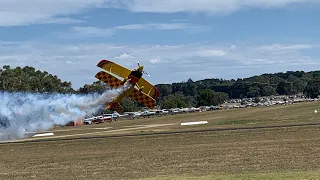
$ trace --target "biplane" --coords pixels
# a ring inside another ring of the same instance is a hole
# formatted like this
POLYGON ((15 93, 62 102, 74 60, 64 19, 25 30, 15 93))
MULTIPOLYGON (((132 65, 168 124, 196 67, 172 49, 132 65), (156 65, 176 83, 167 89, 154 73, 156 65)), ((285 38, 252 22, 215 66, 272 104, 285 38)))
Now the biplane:
POLYGON ((145 79, 141 75, 145 74, 149 75, 143 70, 144 66, 140 66, 139 62, 137 68, 130 70, 120 65, 115 63, 108 60, 102 60, 96 65, 99 67, 107 71, 100 71, 94 76, 101 81, 107 84, 112 88, 117 88, 124 85, 125 83, 129 83, 130 87, 123 92, 119 95, 111 102, 106 103, 106 109, 114 110, 118 112, 123 112, 123 107, 119 104, 126 96, 137 102, 149 108, 154 108, 156 105, 156 99, 160 96, 160 91, 156 87, 151 84, 145 79))

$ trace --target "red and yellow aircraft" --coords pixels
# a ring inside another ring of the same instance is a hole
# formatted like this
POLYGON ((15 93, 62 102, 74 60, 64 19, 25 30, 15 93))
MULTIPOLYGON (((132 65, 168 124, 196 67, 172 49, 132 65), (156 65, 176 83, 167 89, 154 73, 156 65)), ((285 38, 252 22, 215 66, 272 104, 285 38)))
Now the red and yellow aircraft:
POLYGON ((126 83, 130 83, 130 87, 111 102, 106 104, 106 109, 110 109, 114 110, 121 113, 123 109, 120 103, 123 98, 128 97, 140 103, 149 108, 154 108, 156 105, 156 99, 160 96, 160 91, 141 76, 146 73, 143 71, 144 66, 140 66, 138 62, 138 68, 134 69, 135 70, 130 70, 120 65, 115 63, 108 60, 102 60, 96 65, 99 67, 107 71, 108 72, 102 71, 99 72, 94 76, 98 79, 109 85, 110 87, 115 88, 122 86, 126 83))

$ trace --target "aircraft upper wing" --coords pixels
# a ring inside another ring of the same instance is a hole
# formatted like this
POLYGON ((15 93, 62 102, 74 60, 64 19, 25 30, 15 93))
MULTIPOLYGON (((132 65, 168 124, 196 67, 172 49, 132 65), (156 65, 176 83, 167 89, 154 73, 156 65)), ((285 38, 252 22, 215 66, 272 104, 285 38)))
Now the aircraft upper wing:
POLYGON ((149 96, 143 92, 138 92, 140 91, 136 89, 135 88, 131 94, 129 94, 129 97, 138 102, 149 108, 154 108, 156 105, 156 100, 149 96))
POLYGON ((137 84, 138 84, 139 87, 144 86, 143 90, 142 88, 142 92, 143 92, 148 95, 155 99, 157 99, 159 97, 160 93, 160 92, 156 87, 151 84, 146 80, 142 77, 141 77, 137 84))
MULTIPOLYGON (((111 78, 111 76, 115 78, 117 78, 112 75, 108 74, 111 73, 121 77, 124 78, 128 77, 131 72, 132 71, 120 65, 115 63, 108 60, 102 60, 96 65, 99 67, 109 72, 106 74, 102 74, 104 73, 102 71, 97 74, 96 77, 101 80, 99 77, 101 76, 105 77, 103 78, 109 77, 109 78, 102 80, 104 82, 110 85, 110 83, 114 83, 112 87, 118 87, 114 84, 117 84, 114 79, 111 78)), ((151 97, 155 99, 159 98, 160 92, 156 87, 151 84, 146 80, 142 77, 141 77, 137 84, 138 84, 139 87, 144 86, 144 87, 142 90, 142 92, 151 97)), ((120 81, 118 78, 119 81, 116 82, 118 82, 120 81)))
POLYGON ((131 72, 132 71, 120 65, 115 63, 108 60, 102 60, 96 65, 99 67, 103 69, 104 69, 109 72, 117 75, 123 78, 124 78, 128 77, 131 72))
POLYGON ((115 88, 120 87, 118 86, 122 85, 122 81, 114 76, 106 72, 102 71, 99 72, 94 76, 98 79, 109 85, 110 87, 115 88))

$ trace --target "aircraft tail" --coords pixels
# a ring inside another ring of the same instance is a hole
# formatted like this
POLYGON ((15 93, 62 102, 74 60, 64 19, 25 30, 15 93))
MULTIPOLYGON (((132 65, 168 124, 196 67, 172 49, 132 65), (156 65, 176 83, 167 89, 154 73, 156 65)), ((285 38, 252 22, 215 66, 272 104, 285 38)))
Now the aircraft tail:
POLYGON ((115 102, 110 102, 106 104, 106 109, 113 110, 117 112, 122 112, 123 111, 123 107, 119 104, 121 103, 115 102))

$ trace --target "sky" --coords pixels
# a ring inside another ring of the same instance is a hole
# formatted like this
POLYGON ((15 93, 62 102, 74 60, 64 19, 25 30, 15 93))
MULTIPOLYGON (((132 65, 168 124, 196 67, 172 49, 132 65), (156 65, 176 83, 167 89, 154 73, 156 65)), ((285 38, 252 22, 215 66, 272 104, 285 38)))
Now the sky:
POLYGON ((150 76, 143 76, 153 84, 160 84, 186 81, 190 78, 194 81, 207 78, 237 79, 265 73, 270 73, 300 70, 306 71, 319 70, 320 60, 320 0, 168 0, 31 0, 0 0, 0 66, 9 65, 13 68, 19 66, 32 66, 39 70, 48 72, 59 77, 62 81, 71 81, 73 88, 77 89, 86 84, 90 84, 98 80, 93 76, 102 69, 96 66, 99 61, 105 59, 118 63, 130 69, 136 68, 138 62, 145 66, 145 70, 150 76))

